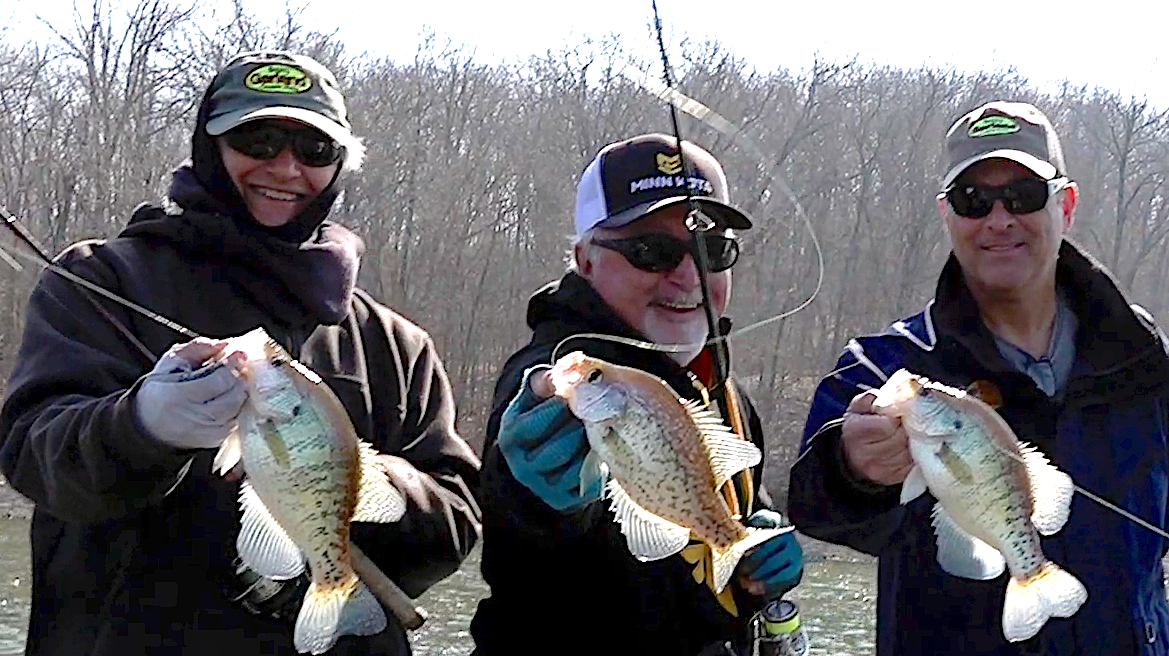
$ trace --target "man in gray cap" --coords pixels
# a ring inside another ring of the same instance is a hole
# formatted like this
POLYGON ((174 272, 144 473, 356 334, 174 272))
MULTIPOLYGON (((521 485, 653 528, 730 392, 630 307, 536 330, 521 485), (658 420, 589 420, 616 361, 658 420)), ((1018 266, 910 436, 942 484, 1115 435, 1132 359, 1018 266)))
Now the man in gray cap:
MULTIPOLYGON (((358 584, 335 586, 343 592, 305 598, 310 577, 273 573, 256 551, 290 553, 279 529, 250 516, 251 560, 245 562, 236 546, 241 530, 241 480, 212 473, 213 457, 235 426, 248 393, 226 339, 261 327, 333 392, 357 435, 377 451, 373 464, 407 500, 406 515, 395 523, 353 523, 347 537, 412 597, 456 569, 477 540, 479 513, 469 489, 476 485, 478 458, 455 430, 454 395, 428 333, 355 287, 363 244, 355 234, 326 218, 339 192, 338 179, 359 167, 364 148, 352 132, 344 100, 332 73, 312 58, 281 52, 252 52, 233 59, 209 83, 195 119, 190 160, 174 172, 166 206, 143 204, 117 238, 76 243, 56 258, 59 265, 205 336, 192 340, 95 297, 54 272, 45 272, 30 298, 24 339, 0 411, 0 469, 13 487, 36 503, 31 529, 33 577, 27 653, 42 655, 208 654, 409 654, 409 642, 398 619, 369 602, 358 584)), ((284 449, 279 435, 264 436, 275 453, 284 449)))
POLYGON ((1058 138, 1048 119, 1029 103, 991 102, 961 117, 946 135, 947 162, 937 203, 953 251, 939 278, 934 298, 922 313, 894 323, 883 333, 855 338, 832 371, 818 386, 805 428, 801 453, 791 472, 789 507, 795 525, 807 534, 880 556, 877 625, 877 654, 1164 654, 1169 647, 1169 607, 1161 579, 1166 540, 1115 512, 1076 494, 1067 523, 1056 534, 1042 538, 1043 552, 1087 587, 1087 600, 1072 617, 1048 619, 1034 636, 1004 636, 1003 621, 1008 575, 977 581, 946 573, 938 563, 931 494, 900 504, 900 490, 914 464, 900 420, 873 413, 873 391, 900 367, 947 385, 998 390, 1001 402, 997 410, 1015 432, 1080 485, 1164 530, 1169 509, 1166 408, 1169 401, 1169 364, 1164 336, 1145 310, 1128 302, 1104 267, 1067 239, 1080 191, 1069 177, 1058 138))
MULTIPOLYGON (((709 553, 701 542, 659 560, 640 562, 631 553, 607 500, 602 498, 602 480, 581 472, 589 448, 582 423, 550 392, 546 374, 553 349, 565 338, 587 332, 674 346, 675 352, 654 351, 597 339, 570 340, 561 352, 580 350, 614 364, 635 367, 659 377, 682 399, 702 400, 711 389, 715 406, 738 436, 764 448, 761 425, 752 405, 731 380, 716 382, 703 302, 720 318, 729 300, 731 270, 740 252, 733 231, 751 228, 748 218, 729 203, 727 181, 721 165, 708 152, 686 141, 680 153, 674 137, 649 133, 605 146, 586 167, 577 186, 574 241, 566 275, 533 294, 526 313, 532 340, 509 359, 499 375, 484 450, 484 549, 481 569, 492 595, 480 603, 471 627, 478 655, 562 652, 578 654, 726 654, 725 643, 743 646, 752 613, 796 585, 802 573, 802 554, 792 532, 771 538, 741 560, 733 583, 716 592, 709 583, 709 553), (709 296, 704 300, 694 243, 687 227, 691 206, 713 225, 704 238, 709 296)), ((783 521, 760 488, 762 464, 739 473, 721 489, 731 508, 753 526, 772 527, 783 521)))

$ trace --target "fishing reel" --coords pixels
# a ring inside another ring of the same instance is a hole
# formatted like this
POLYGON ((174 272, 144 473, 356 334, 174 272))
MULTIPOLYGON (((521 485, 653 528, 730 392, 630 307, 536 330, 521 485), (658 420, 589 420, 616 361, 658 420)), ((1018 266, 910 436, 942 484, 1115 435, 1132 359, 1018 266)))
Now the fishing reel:
POLYGON ((281 621, 295 622, 299 613, 300 603, 309 586, 309 578, 307 573, 303 573, 295 578, 287 580, 276 580, 263 576, 250 568, 237 557, 234 562, 234 573, 224 585, 224 592, 232 601, 238 603, 252 614, 268 616, 281 621))

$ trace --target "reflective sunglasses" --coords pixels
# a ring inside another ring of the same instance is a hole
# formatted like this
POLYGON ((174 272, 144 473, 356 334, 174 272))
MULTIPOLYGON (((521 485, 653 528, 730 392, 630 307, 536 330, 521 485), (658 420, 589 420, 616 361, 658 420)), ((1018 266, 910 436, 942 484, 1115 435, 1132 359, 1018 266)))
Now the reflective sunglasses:
POLYGON ((269 122, 258 121, 246 123, 225 133, 223 137, 228 146, 247 157, 260 160, 270 160, 275 158, 287 147, 291 146, 293 154, 298 161, 307 166, 314 167, 324 167, 336 162, 342 155, 343 147, 328 136, 314 129, 293 129, 269 122))
POLYGON ((995 200, 1001 200, 1005 209, 1012 214, 1025 214, 1037 211, 1044 208, 1050 197, 1069 183, 1067 178, 1059 178, 1048 180, 1027 177, 1001 186, 988 186, 972 184, 957 184, 946 190, 945 194, 951 206, 958 215, 969 218, 983 218, 990 214, 995 200))
MULTIPOLYGON (((679 266, 687 254, 695 255, 692 243, 661 233, 649 233, 620 239, 599 239, 592 242, 598 246, 618 252, 633 266, 639 270, 656 273, 671 272, 679 266)), ((705 247, 708 267, 711 272, 720 272, 731 268, 739 257, 739 245, 735 239, 719 235, 708 235, 700 239, 705 247)))

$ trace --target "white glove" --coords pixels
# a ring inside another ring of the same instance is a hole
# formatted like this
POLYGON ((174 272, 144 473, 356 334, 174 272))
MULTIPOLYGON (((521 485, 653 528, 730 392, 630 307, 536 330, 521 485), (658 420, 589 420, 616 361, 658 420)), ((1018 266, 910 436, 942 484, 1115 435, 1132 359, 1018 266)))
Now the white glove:
POLYGON ((236 418, 247 397, 246 385, 233 369, 221 361, 198 367, 222 352, 227 343, 198 338, 188 343, 174 346, 159 359, 140 385, 134 400, 134 411, 141 427, 154 438, 173 447, 186 449, 217 448, 234 427, 236 418))

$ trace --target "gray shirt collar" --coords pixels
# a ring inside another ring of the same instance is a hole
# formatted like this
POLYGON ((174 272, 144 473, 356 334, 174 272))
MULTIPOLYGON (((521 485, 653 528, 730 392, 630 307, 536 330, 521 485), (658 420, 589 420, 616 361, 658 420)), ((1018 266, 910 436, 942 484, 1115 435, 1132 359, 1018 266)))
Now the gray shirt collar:
POLYGON ((1005 360, 1017 370, 1028 375, 1047 396, 1054 397, 1063 389, 1069 378, 1076 357, 1075 338, 1078 327, 1078 321, 1062 291, 1057 296, 1057 306, 1054 326, 1046 355, 1038 359, 995 334, 995 344, 1005 360))

